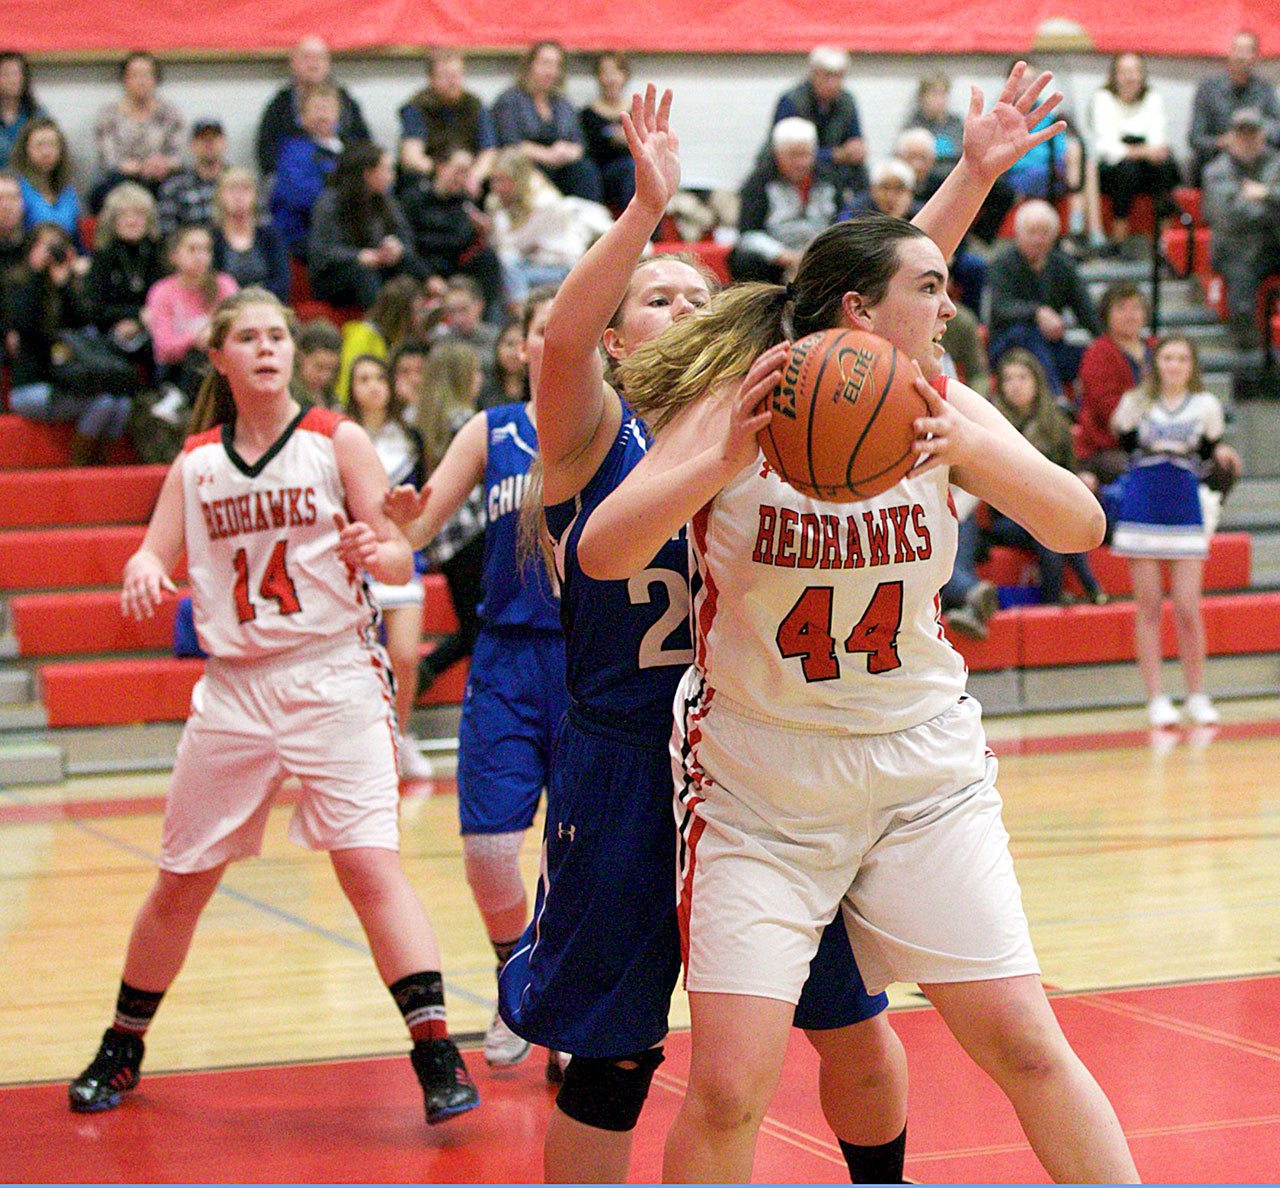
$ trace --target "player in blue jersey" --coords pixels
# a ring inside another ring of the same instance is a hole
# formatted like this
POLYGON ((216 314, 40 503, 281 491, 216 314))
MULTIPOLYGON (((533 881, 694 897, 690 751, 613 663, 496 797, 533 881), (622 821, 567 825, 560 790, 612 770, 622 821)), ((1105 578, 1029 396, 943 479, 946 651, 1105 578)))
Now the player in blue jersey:
MULTIPOLYGON (((624 121, 637 172, 637 197, 564 282, 548 321, 539 393, 543 503, 562 588, 570 707, 549 784, 546 851, 534 921, 500 979, 500 1009, 514 1028, 534 1040, 563 1047, 575 1055, 548 1129, 545 1168, 548 1181, 586 1175, 625 1179, 634 1125, 661 1055, 669 993, 675 978, 675 831, 670 812, 670 770, 667 750, 674 690, 687 660, 687 558, 679 540, 668 542, 649 566, 629 582, 591 582, 577 566, 577 543, 590 512, 634 467, 645 450, 645 431, 602 375, 595 334, 613 359, 622 359, 708 299, 707 283, 694 266, 671 258, 639 259, 680 178, 677 145, 668 123, 670 96, 650 90, 624 121)), ((822 1056, 821 1097, 854 1179, 900 1179, 905 1139, 905 1063, 900 1045, 883 1016, 884 999, 865 995, 841 928, 828 926, 795 1017, 822 1056)), ((955 247, 1001 169, 1025 150, 1028 132, 1023 115, 1008 102, 1022 80, 1017 67, 994 111, 983 115, 977 94, 967 129, 966 159, 917 219, 947 252, 955 247)), ((1031 86, 1037 95, 1048 82, 1045 74, 1031 86)))
MULTIPOLYGON (((627 1179, 633 1129, 662 1055, 670 998, 679 972, 680 944, 676 910, 676 842, 668 751, 675 687, 691 659, 687 551, 683 533, 667 542, 644 572, 628 582, 592 582, 576 564, 577 540, 592 509, 622 482, 646 452, 647 432, 603 378, 597 339, 614 360, 625 356, 710 298, 707 275, 689 259, 661 255, 636 264, 680 176, 675 140, 668 130, 669 94, 659 109, 653 87, 633 109, 631 135, 638 176, 638 197, 569 276, 551 309, 538 388, 543 507, 560 581, 570 706, 557 745, 548 791, 544 868, 532 924, 500 977, 500 1009, 515 1031, 536 1042, 573 1053, 545 1139, 545 1179, 627 1179)), ((797 1016, 822 1056, 821 1101, 857 1181, 901 1180, 905 1130, 905 1057, 883 1015, 886 999, 863 992, 841 921, 828 928, 797 1016)))
MULTIPOLYGON (((544 567, 535 561, 518 564, 516 543, 521 505, 538 445, 535 402, 499 405, 477 414, 459 431, 421 493, 402 486, 388 496, 387 514, 402 525, 415 550, 432 540, 480 482, 484 484, 486 513, 480 631, 473 653, 459 731, 458 773, 459 805, 466 874, 501 970, 528 920, 528 905, 519 865, 519 850, 547 780, 554 734, 565 712, 564 644, 557 601, 544 567)), ((554 289, 534 290, 525 307, 523 342, 533 382, 538 374, 544 330, 554 289)), ((495 1014, 484 1041, 485 1058, 493 1066, 509 1066, 524 1059, 531 1047, 495 1014)))

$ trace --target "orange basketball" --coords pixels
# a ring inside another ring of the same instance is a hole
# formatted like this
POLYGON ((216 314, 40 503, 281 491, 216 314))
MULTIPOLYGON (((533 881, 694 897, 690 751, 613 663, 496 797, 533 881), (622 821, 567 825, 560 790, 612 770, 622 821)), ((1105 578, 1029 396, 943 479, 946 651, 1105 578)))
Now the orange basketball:
POLYGON ((850 502, 870 498, 895 485, 915 463, 913 421, 929 411, 915 387, 916 366, 884 338, 859 329, 833 329, 812 334, 793 344, 779 387, 771 398, 772 419, 759 438, 767 461, 786 482, 802 493, 823 500, 850 502))

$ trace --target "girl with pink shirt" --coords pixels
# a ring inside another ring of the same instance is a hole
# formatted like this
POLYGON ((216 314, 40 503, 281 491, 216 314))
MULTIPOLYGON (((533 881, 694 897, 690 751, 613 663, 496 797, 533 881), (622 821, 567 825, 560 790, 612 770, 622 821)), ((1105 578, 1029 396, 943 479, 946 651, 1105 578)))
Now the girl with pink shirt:
POLYGON ((151 334, 159 380, 176 386, 188 399, 193 396, 207 367, 207 350, 212 312, 221 301, 238 290, 237 283, 229 275, 214 271, 212 235, 204 226, 189 226, 178 231, 170 243, 169 260, 174 272, 153 285, 147 295, 143 315, 151 334))

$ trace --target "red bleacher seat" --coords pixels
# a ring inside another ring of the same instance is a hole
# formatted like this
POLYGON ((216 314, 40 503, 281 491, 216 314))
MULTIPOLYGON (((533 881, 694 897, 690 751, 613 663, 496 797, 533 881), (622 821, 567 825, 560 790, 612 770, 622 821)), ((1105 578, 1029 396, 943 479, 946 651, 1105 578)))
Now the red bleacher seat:
MULTIPOLYGON (((0 414, 0 470, 24 470, 69 466, 70 444, 73 428, 70 424, 49 424, 33 422, 15 414, 0 414)), ((123 439, 112 448, 107 460, 110 465, 135 464, 139 461, 129 442, 123 439)))
POLYGON ((653 244, 654 253, 688 252, 698 257, 720 280, 724 284, 729 284, 731 279, 728 267, 728 259, 731 249, 728 245, 708 240, 693 242, 671 241, 657 242, 653 244))
POLYGON ((422 580, 424 592, 422 629, 425 634, 443 634, 458 631, 459 625, 446 580, 441 574, 426 574, 422 580))
POLYGON ((1206 282, 1212 273, 1210 257, 1211 233, 1207 227, 1196 227, 1190 234, 1184 227, 1172 227, 1163 232, 1161 242, 1163 254, 1179 272, 1186 272, 1188 268, 1188 255, 1193 251, 1194 258, 1191 262, 1192 272, 1206 282))
POLYGON ((1204 222, 1202 212, 1202 192, 1198 187, 1178 186, 1172 192, 1172 198, 1181 210, 1190 216, 1195 227, 1204 227, 1204 222))
POLYGON ((312 292, 305 263, 290 257, 291 305, 298 319, 303 323, 318 318, 324 318, 339 328, 347 322, 364 317, 364 311, 358 306, 335 306, 316 298, 312 292))
POLYGON ((9 605, 12 629, 18 643, 19 655, 26 657, 68 655, 122 651, 172 650, 177 597, 163 599, 152 618, 136 621, 121 614, 119 589, 20 595, 11 599, 9 605))
MULTIPOLYGON (((1155 211, 1153 197, 1148 194, 1139 194, 1135 198, 1130 211, 1129 228, 1131 234, 1150 235, 1155 226, 1155 211)), ((1113 234, 1114 213, 1112 201, 1107 194, 1099 194, 1099 208, 1104 231, 1110 238, 1113 234)))
POLYGON ((948 633, 948 638, 963 658, 969 671, 991 671, 1017 667, 1019 663, 1020 624, 1017 615, 1005 613, 996 615, 988 622, 988 637, 980 641, 958 633, 948 633))
MULTIPOLYGON (((1204 569, 1204 589, 1212 591, 1234 591, 1249 586, 1251 572, 1252 540, 1247 532, 1223 532, 1213 536, 1204 569)), ((1026 585, 1028 571, 1034 564, 1034 555, 1027 551, 1000 546, 991 547, 987 560, 978 566, 978 575, 999 585, 1026 585)), ((1132 582, 1127 561, 1104 546, 1092 551, 1089 556, 1090 566, 1102 589, 1112 596, 1132 596, 1132 582)), ((1066 592, 1079 595, 1082 591, 1075 575, 1068 570, 1065 581, 1066 592)))
POLYGON ((181 659, 169 656, 75 661, 45 664, 38 669, 42 696, 50 727, 130 724, 151 721, 182 721, 188 716, 192 688, 203 673, 204 662, 197 659, 181 659))
POLYGON ((106 480, 100 471, 90 468, 0 472, 0 528, 80 524, 139 523, 149 518, 167 470, 162 464, 112 467, 106 480))

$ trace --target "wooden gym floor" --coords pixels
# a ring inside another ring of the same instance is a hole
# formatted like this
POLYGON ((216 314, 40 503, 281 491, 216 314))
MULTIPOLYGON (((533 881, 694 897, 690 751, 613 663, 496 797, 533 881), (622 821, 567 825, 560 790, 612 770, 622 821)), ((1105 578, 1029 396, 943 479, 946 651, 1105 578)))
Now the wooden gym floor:
MULTIPOLYGON (((539 1054, 516 1069, 490 1074, 477 1050, 467 1058, 483 1092, 482 1108, 444 1127, 426 1130, 398 1015, 374 973, 362 935, 324 860, 286 841, 289 792, 273 813, 262 858, 233 867, 201 923, 190 958, 151 1030, 142 1086, 114 1113, 75 1117, 65 1110, 65 1081, 87 1063, 109 1019, 130 921, 153 876, 165 776, 78 778, 51 786, 0 791, 0 1181, 538 1181, 541 1135, 551 1101, 539 1054)), ((996 720, 988 724, 1033 937, 1064 1028, 1115 1104, 1145 1179, 1189 1182, 1274 1181, 1280 1152, 1280 700, 1223 703, 1225 724, 1215 729, 1148 732, 1136 711, 996 720)), ((907 1174, 924 1182, 1045 1180, 1002 1096, 971 1065, 912 987, 897 987, 893 1020, 908 1049, 912 1079, 907 1174)), ((404 801, 402 857, 442 939, 452 1029, 475 1042, 493 1013, 493 960, 464 881, 451 782, 440 780, 434 794, 404 801)), ((760 1181, 840 1182, 844 1166, 817 1107, 813 1055, 796 1036, 784 1081, 762 1133, 755 1175, 760 1181)), ((651 1180, 659 1174, 662 1136, 680 1100, 687 1064, 686 1008, 676 1000, 669 1051, 637 1133, 634 1179, 651 1180)), ((523 853, 530 885, 537 871, 536 837, 523 853)))

